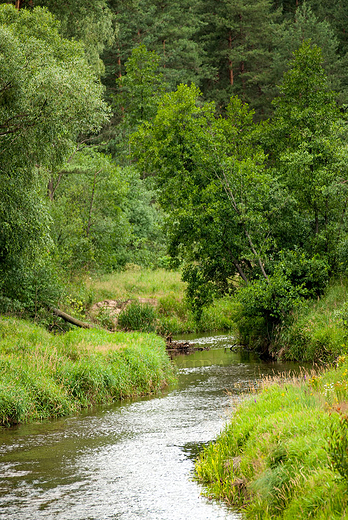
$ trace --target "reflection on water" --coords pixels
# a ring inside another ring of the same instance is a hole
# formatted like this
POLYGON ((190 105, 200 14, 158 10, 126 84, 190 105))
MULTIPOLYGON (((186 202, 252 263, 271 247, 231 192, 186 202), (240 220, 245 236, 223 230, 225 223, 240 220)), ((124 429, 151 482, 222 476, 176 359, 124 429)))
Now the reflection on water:
POLYGON ((201 489, 192 479, 193 464, 199 450, 217 436, 231 412, 228 389, 235 393, 234 385, 245 388, 262 374, 287 370, 289 365, 265 364, 249 353, 235 353, 229 349, 233 342, 232 337, 221 336, 199 339, 203 345, 210 344, 212 350, 196 352, 189 356, 179 356, 174 358, 179 370, 179 385, 155 397, 124 401, 108 407, 102 407, 78 416, 50 422, 27 425, 1 431, 0 519, 31 520, 45 519, 100 520, 104 519, 195 520, 236 519, 241 517, 223 505, 209 501, 200 495, 201 489))

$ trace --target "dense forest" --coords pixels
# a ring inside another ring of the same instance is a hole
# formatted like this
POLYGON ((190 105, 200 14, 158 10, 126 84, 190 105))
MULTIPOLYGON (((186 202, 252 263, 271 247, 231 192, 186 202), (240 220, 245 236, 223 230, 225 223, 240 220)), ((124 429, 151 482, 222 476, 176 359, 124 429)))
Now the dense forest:
POLYGON ((347 150, 348 54, 347 9, 343 0, 307 0, 233 0, 179 0, 167 3, 156 0, 69 0, 63 1, 17 0, 0 3, 0 311, 35 315, 60 301, 70 276, 123 269, 128 263, 149 267, 181 268, 191 308, 199 321, 203 307, 221 295, 237 293, 241 306, 236 320, 242 340, 267 349, 279 325, 285 323, 293 309, 322 294, 330 278, 345 274, 348 263, 348 193, 347 150))

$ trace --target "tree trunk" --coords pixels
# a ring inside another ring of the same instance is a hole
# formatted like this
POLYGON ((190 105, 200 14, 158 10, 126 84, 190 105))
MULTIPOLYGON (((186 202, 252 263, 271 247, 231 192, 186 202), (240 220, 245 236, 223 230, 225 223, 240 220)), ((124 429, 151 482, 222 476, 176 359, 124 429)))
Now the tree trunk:
POLYGON ((243 280, 248 284, 249 283, 247 278, 243 270, 240 265, 232 254, 230 250, 229 252, 233 263, 234 264, 243 280))
MULTIPOLYGON (((230 58, 229 59, 229 75, 230 85, 232 86, 234 83, 234 77, 233 64, 230 58)), ((232 47, 232 36, 230 31, 229 33, 229 49, 233 48, 232 47)))

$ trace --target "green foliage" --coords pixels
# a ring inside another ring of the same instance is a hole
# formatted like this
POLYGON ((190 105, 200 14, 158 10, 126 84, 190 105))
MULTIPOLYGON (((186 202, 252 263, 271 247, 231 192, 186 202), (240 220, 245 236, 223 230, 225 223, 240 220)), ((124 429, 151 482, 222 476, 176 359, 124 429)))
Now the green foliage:
POLYGON ((193 283, 189 289, 195 311, 209 301, 208 293, 226 293, 230 287, 229 281, 237 272, 245 281, 259 271, 266 279, 261 254, 271 243, 268 237, 271 223, 270 215, 275 216, 284 204, 284 196, 276 180, 265 171, 264 165, 265 157, 261 149, 251 144, 252 112, 237 98, 232 98, 225 119, 215 116, 213 105, 201 103, 199 90, 194 86, 180 85, 176 92, 165 95, 153 122, 144 124, 132 138, 134 152, 142 171, 156 173, 156 181, 160 191, 160 202, 164 210, 170 209, 166 222, 170 254, 175 258, 186 263, 187 280, 193 283))
POLYGON ((333 92, 329 88, 326 74, 322 65, 322 52, 317 46, 305 41, 296 52, 288 70, 284 75, 279 97, 274 100, 275 115, 269 129, 271 133, 269 144, 275 166, 292 197, 297 201, 300 217, 306 229, 307 241, 299 236, 296 243, 304 248, 310 256, 316 253, 326 256, 332 270, 337 270, 337 252, 341 239, 345 240, 344 216, 345 212, 345 169, 341 166, 345 162, 346 148, 343 138, 345 130, 344 116, 337 106, 333 92))
POLYGON ((274 269, 276 273, 279 272, 288 277, 292 285, 296 287, 303 286, 305 298, 313 298, 321 296, 326 288, 329 280, 329 267, 325 259, 315 255, 310 259, 304 252, 298 250, 286 251, 279 251, 278 257, 274 262, 274 264, 269 266, 270 270, 274 269))
POLYGON ((127 124, 133 128, 145 121, 151 120, 156 113, 159 100, 164 91, 166 86, 161 75, 158 71, 160 61, 160 57, 155 51, 149 52, 143 44, 138 47, 133 48, 132 53, 125 65, 126 74, 118 79, 119 94, 116 98, 118 104, 124 111, 127 124))
POLYGON ((60 30, 62 35, 66 38, 83 42, 86 56, 89 63, 97 72, 104 73, 104 65, 102 60, 100 59, 104 49, 109 48, 114 41, 117 30, 115 26, 115 14, 111 11, 109 3, 105 0, 95 0, 87 3, 82 0, 68 0, 63 3, 57 2, 53 2, 49 0, 34 0, 34 6, 45 6, 60 22, 60 30))
POLYGON ((155 310, 152 305, 146 304, 142 304, 138 302, 132 302, 119 314, 118 321, 118 326, 125 330, 135 331, 136 330, 144 332, 155 332, 155 327, 156 315, 155 310))
POLYGON ((115 74, 119 77, 124 75, 125 64, 131 55, 133 48, 145 45, 150 52, 156 52, 160 57, 160 70, 163 74, 165 82, 170 84, 172 90, 181 82, 192 82, 201 76, 205 70, 203 63, 204 51, 196 36, 202 24, 199 12, 200 4, 191 0, 182 0, 165 4, 160 4, 153 0, 128 1, 118 0, 114 8, 117 13, 118 32, 115 43, 109 52, 105 53, 104 57, 108 74, 107 81, 110 85, 114 82, 115 74))
POLYGON ((235 319, 240 342, 248 346, 267 353, 269 346, 274 340, 280 326, 284 324, 289 320, 291 313, 294 309, 302 304, 303 298, 307 293, 303 285, 296 286, 292 284, 288 277, 279 272, 269 278, 269 284, 264 280, 257 281, 240 289, 237 294, 237 299, 239 306, 235 319))
MULTIPOLYGON (((331 88, 337 90, 342 102, 347 98, 342 91, 342 67, 346 67, 338 51, 338 35, 326 17, 318 17, 319 13, 313 10, 313 2, 308 1, 298 6, 295 13, 289 19, 278 25, 275 29, 276 33, 274 37, 275 48, 272 54, 272 69, 274 76, 273 84, 277 85, 288 67, 289 60, 293 59, 293 54, 301 45, 304 41, 309 40, 314 44, 321 48, 323 61, 322 63, 328 78, 328 82, 331 88)), ((277 95, 277 91, 273 94, 277 95)))
POLYGON ((123 260, 123 252, 130 235, 130 225, 124 210, 125 200, 128 190, 128 179, 123 170, 115 165, 111 158, 97 151, 90 146, 76 151, 64 168, 51 181, 51 213, 53 218, 52 233, 56 246, 56 251, 59 263, 70 271, 75 272, 79 270, 97 268, 107 270, 117 267, 123 260))
POLYGON ((204 60, 205 69, 201 83, 201 87, 207 98, 216 100, 219 106, 224 109, 227 105, 230 97, 238 95, 242 100, 258 110, 258 115, 265 117, 269 110, 271 74, 272 60, 274 53, 274 36, 280 16, 280 12, 273 8, 272 1, 268 0, 225 0, 217 4, 210 0, 202 3, 200 7, 202 19, 200 38, 205 53, 204 60))
POLYGON ((194 265, 188 265, 183 271, 183 281, 188 282, 186 294, 190 307, 194 314, 196 321, 199 322, 202 316, 203 308, 212 303, 215 290, 213 283, 207 284, 199 269, 199 267, 194 265))
MULTIPOLYGON (((4 296, 13 300, 21 301, 25 307, 30 299, 33 307, 39 301, 33 297, 32 285, 40 286, 34 281, 38 272, 52 270, 49 257, 52 244, 50 233, 51 222, 45 197, 48 176, 47 172, 58 168, 67 158, 74 148, 77 137, 83 133, 96 132, 107 120, 109 111, 102 98, 103 87, 86 61, 82 45, 62 38, 59 32, 59 24, 46 9, 36 8, 31 11, 22 10, 18 11, 11 5, 0 5, 0 143, 1 149, 0 174, 0 254, 1 262, 0 283, 4 296), (25 294, 25 284, 31 288, 25 294)), ((41 275, 45 287, 49 276, 41 275)), ((45 303, 50 303, 52 295, 45 303)))
POLYGON ((0 270, 0 275, 2 294, 0 298, 0 312, 4 313, 11 312, 28 315, 36 319, 42 310, 48 306, 54 305, 62 296, 63 290, 59 272, 47 257, 37 261, 33 266, 29 260, 16 257, 11 265, 5 264, 0 270))

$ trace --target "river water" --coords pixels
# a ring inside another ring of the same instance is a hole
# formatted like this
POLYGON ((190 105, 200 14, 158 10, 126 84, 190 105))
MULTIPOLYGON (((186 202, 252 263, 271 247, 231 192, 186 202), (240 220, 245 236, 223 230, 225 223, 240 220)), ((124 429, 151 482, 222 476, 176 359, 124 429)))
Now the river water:
POLYGON ((287 370, 294 367, 289 365, 264 363, 251 354, 230 351, 233 339, 227 336, 213 336, 194 340, 211 349, 173 358, 179 370, 179 385, 153 397, 125 401, 68 418, 5 429, 0 432, 0 520, 25 520, 55 519, 64 520, 138 520, 236 520, 241 516, 225 506, 201 496, 202 488, 192 479, 195 456, 202 446, 215 438, 232 413, 230 392, 235 399, 242 399, 244 391, 263 374, 287 370))

